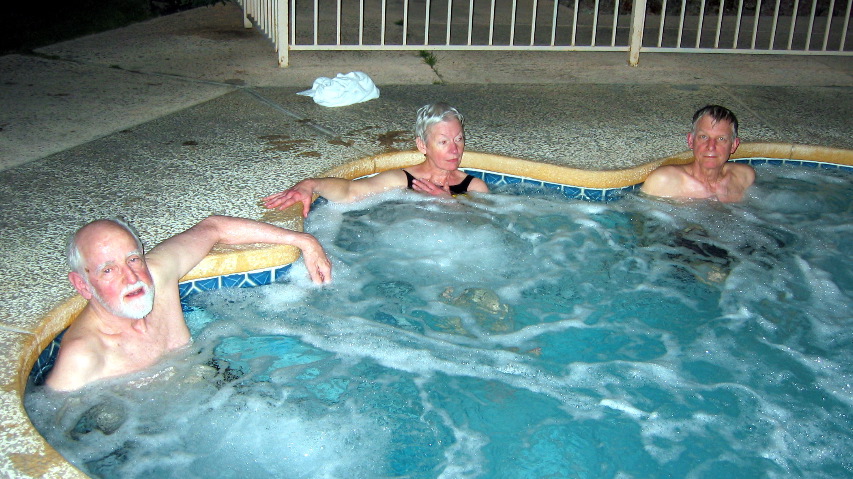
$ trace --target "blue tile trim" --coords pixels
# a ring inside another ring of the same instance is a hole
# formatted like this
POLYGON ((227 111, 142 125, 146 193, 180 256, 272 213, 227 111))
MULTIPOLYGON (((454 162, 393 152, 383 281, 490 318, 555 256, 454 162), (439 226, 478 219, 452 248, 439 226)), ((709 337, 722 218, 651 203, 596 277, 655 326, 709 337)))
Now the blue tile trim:
POLYGON ((246 275, 246 281, 242 282, 242 287, 251 287, 269 284, 272 282, 272 270, 258 271, 260 272, 248 273, 246 275))
POLYGON ((34 385, 43 385, 47 375, 52 368, 60 346, 61 340, 67 330, 67 329, 59 333, 41 353, 35 362, 31 370, 30 378, 34 385))
POLYGON ((273 273, 274 281, 279 282, 283 281, 285 276, 289 271, 292 265, 288 264, 275 269, 274 269, 273 273))
POLYGON ((853 166, 826 162, 804 160, 752 157, 754 158, 741 158, 730 160, 732 162, 749 164, 753 166, 766 164, 776 166, 791 166, 815 168, 828 169, 849 172, 853 172, 853 166))
POLYGON ((482 180, 492 187, 514 185, 521 185, 558 191, 568 198, 589 201, 612 201, 620 199, 626 194, 636 189, 638 185, 615 188, 594 188, 560 184, 524 177, 468 168, 463 168, 462 171, 482 180))
POLYGON ((224 288, 236 287, 240 287, 247 281, 247 276, 242 274, 232 274, 221 276, 221 287, 224 288))
POLYGON ((290 264, 259 270, 242 273, 237 273, 219 276, 211 278, 205 278, 183 282, 178 285, 179 287, 180 298, 186 311, 185 303, 187 299, 198 293, 223 288, 247 288, 271 284, 271 283, 284 281, 292 265, 290 264))

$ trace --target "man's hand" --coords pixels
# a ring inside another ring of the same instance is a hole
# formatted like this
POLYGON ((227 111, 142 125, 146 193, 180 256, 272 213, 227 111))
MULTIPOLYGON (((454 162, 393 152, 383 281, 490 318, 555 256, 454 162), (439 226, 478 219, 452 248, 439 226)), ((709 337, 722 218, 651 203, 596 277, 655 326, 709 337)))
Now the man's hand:
POLYGON ((323 284, 331 282, 331 263, 319 242, 315 237, 309 234, 305 234, 297 246, 301 249, 303 258, 307 269, 312 281, 318 284, 323 284))
POLYGON ((283 210, 298 202, 303 202, 303 217, 307 218, 313 198, 313 188, 308 184, 307 180, 298 183, 289 189, 263 198, 264 206, 269 209, 276 209, 283 210))

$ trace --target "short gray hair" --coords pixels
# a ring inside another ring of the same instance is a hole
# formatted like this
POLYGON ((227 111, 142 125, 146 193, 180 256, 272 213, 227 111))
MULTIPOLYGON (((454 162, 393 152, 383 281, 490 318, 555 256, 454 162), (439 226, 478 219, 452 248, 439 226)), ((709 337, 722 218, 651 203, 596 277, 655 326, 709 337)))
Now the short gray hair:
POLYGON ((121 218, 115 217, 109 217, 87 223, 76 230, 68 237, 66 244, 66 259, 70 270, 81 274, 85 273, 84 259, 82 257, 78 242, 78 236, 81 231, 88 226, 99 221, 105 221, 112 222, 126 231, 132 236, 136 243, 140 253, 144 253, 144 248, 139 236, 134 227, 121 218))
POLYGON ((706 106, 698 110, 694 113, 692 124, 692 130, 695 134, 697 122, 704 116, 710 116, 714 123, 717 123, 721 121, 726 121, 731 124, 733 133, 733 139, 738 137, 738 131, 739 127, 737 118, 731 110, 719 105, 706 105, 706 106))
POLYGON ((425 142, 427 141, 427 132, 429 128, 435 124, 446 120, 449 118, 456 118, 462 126, 464 132, 464 117, 457 109, 444 102, 438 102, 425 105, 418 110, 415 126, 415 136, 425 142))

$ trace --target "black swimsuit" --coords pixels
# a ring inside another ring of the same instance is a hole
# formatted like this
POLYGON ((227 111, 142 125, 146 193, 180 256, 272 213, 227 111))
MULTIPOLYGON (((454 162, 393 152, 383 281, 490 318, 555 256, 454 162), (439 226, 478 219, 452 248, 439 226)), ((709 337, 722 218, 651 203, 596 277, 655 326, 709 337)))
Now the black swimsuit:
MULTIPOLYGON (((459 194, 463 194, 467 192, 469 184, 475 178, 471 175, 466 175, 462 182, 456 185, 450 186, 449 190, 451 194, 455 195, 459 194)), ((408 189, 413 189, 413 182, 415 177, 405 170, 403 170, 407 177, 407 185, 408 189)))

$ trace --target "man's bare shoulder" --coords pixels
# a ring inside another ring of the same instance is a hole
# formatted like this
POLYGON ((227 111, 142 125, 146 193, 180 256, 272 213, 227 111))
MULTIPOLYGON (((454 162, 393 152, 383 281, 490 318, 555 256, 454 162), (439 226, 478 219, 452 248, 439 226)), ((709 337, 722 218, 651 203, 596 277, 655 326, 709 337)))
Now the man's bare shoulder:
POLYGON ((643 183, 641 190, 644 193, 656 196, 669 196, 675 194, 680 190, 685 178, 688 174, 682 165, 665 165, 657 168, 651 172, 643 183))
POLYGON ((739 163, 727 162, 724 167, 724 174, 730 174, 737 177, 742 183, 746 183, 746 187, 750 185, 754 182, 756 174, 754 168, 750 165, 743 163, 739 163))
POLYGON ((69 330, 63 337, 58 355, 46 380, 46 385, 55 390, 64 391, 76 390, 91 382, 100 378, 105 365, 103 346, 100 340, 94 336, 78 330, 69 330))
POLYGON ((723 177, 715 191, 717 199, 723 202, 734 202, 741 201, 744 197, 747 190, 755 181, 755 170, 749 165, 738 163, 727 163, 723 169, 723 177))

